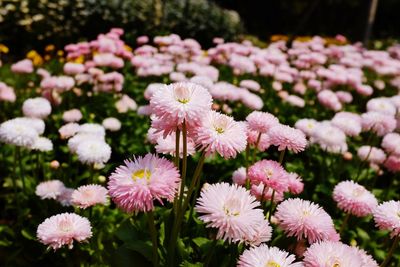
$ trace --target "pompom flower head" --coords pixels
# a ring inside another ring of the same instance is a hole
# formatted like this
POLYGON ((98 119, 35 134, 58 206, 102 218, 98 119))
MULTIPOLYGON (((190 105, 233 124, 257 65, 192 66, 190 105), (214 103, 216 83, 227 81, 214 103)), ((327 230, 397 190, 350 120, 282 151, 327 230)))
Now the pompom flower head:
POLYGON ((278 221, 279 226, 283 229, 288 236, 294 236, 299 240, 306 238, 310 244, 319 241, 335 239, 338 239, 331 217, 319 206, 309 201, 296 198, 297 199, 289 199, 284 201, 278 205, 275 215, 278 221))
POLYGON ((277 146, 279 151, 287 149, 295 153, 300 152, 304 150, 307 144, 307 140, 305 134, 300 130, 291 127, 286 125, 278 124, 270 129, 269 134, 271 144, 277 146))
POLYGON ((372 213, 378 204, 377 200, 373 194, 367 190, 362 186, 352 181, 343 181, 336 185, 333 192, 333 198, 337 204, 340 209, 355 216, 360 217, 366 216, 372 213))
POLYGON ((47 117, 51 112, 51 106, 50 102, 46 99, 41 97, 36 97, 38 98, 33 98, 25 100, 22 107, 23 113, 25 116, 30 117, 38 118, 42 119, 47 117))
POLYGON ((400 201, 391 200, 391 201, 384 202, 375 209, 373 213, 374 220, 379 229, 383 230, 387 230, 391 231, 391 237, 400 236, 400 201))
POLYGON ((243 253, 240 257, 237 266, 240 267, 262 267, 260 266, 267 267, 301 267, 304 265, 301 262, 295 263, 295 256, 290 254, 287 252, 280 249, 276 247, 269 247, 263 244, 258 247, 254 247, 246 250, 243 253))
POLYGON ((36 187, 35 194, 38 196, 42 199, 57 199, 63 192, 65 188, 65 185, 59 180, 51 180, 49 181, 42 182, 36 187))
POLYGON ((7 121, 0 124, 0 141, 5 143, 23 147, 28 147, 32 146, 38 137, 38 132, 29 124, 25 122, 20 121, 17 119, 13 119, 7 121))
POLYGON ((232 117, 213 111, 209 111, 205 116, 196 131, 196 142, 203 150, 204 148, 207 156, 216 152, 225 158, 234 158, 239 153, 245 150, 247 142, 246 129, 246 125, 242 122, 236 122, 232 117))
POLYGON ((271 114, 266 112, 256 111, 252 111, 246 118, 247 123, 248 121, 248 125, 249 129, 255 131, 259 133, 268 133, 269 130, 274 126, 278 124, 279 124, 278 118, 271 114))
POLYGON ((111 147, 101 139, 87 139, 87 140, 80 142, 77 148, 76 152, 80 161, 83 163, 88 164, 103 164, 107 162, 110 158, 111 156, 111 147))
POLYGON ((89 207, 94 205, 99 204, 105 205, 107 203, 107 199, 108 193, 107 189, 102 186, 93 184, 89 185, 87 185, 81 186, 74 190, 71 196, 71 201, 74 206, 85 209, 89 207))
POLYGON ((268 187, 280 192, 288 191, 288 185, 287 178, 288 174, 278 162, 271 160, 262 160, 257 162, 249 168, 248 173, 248 177, 252 184, 257 184, 262 183, 268 187))
POLYGON ((212 98, 208 90, 201 86, 193 83, 182 82, 180 83, 175 83, 164 87, 155 92, 150 101, 150 105, 153 112, 156 115, 163 121, 168 121, 163 132, 167 134, 181 126, 184 120, 188 130, 200 123, 200 119, 205 113, 211 109, 212 102, 212 98))
POLYGON ((173 201, 177 191, 180 181, 180 176, 178 171, 174 165, 168 160, 148 153, 145 157, 139 157, 132 160, 125 160, 125 164, 117 168, 113 174, 109 177, 108 187, 109 193, 111 197, 118 207, 127 212, 150 211, 154 209, 154 200, 158 200, 161 204, 163 197, 169 201, 173 201))
POLYGON ((200 196, 197 200, 197 204, 195 207, 196 212, 203 215, 199 217, 208 227, 217 228, 218 231, 217 236, 218 239, 228 240, 230 242, 244 242, 248 240, 253 240, 259 233, 260 224, 264 223, 264 216, 262 210, 257 208, 260 204, 245 188, 237 185, 230 185, 227 183, 216 183, 218 184, 206 185, 202 190, 200 196))
POLYGON ((91 226, 89 220, 76 214, 72 213, 62 213, 48 218, 38 226, 37 231, 37 236, 40 242, 44 244, 49 246, 55 250, 60 248, 65 245, 72 249, 74 240, 78 242, 81 242, 86 240, 92 236, 91 226))

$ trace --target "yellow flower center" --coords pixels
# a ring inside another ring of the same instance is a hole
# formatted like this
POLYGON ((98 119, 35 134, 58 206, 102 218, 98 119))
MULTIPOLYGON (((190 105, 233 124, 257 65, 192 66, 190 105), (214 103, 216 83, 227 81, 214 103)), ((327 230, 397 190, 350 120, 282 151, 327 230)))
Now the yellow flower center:
POLYGON ((310 129, 314 128, 314 124, 310 123, 309 124, 308 122, 307 127, 310 129))
POLYGON ((281 265, 274 261, 268 261, 265 266, 266 267, 281 267, 281 265))
POLYGON ((144 179, 149 180, 151 176, 151 172, 150 171, 145 169, 142 169, 137 171, 133 173, 132 174, 132 178, 135 182, 137 179, 141 179, 146 178, 144 179))
POLYGON ((266 169, 265 172, 268 179, 272 177, 273 173, 274 172, 270 169, 266 169))
POLYGON ((220 134, 224 133, 224 129, 220 127, 215 127, 215 131, 219 134, 220 134))
POLYGON ((226 215, 231 216, 236 216, 240 215, 240 211, 238 209, 240 206, 240 202, 238 199, 234 198, 231 198, 226 201, 224 206, 223 208, 226 215))

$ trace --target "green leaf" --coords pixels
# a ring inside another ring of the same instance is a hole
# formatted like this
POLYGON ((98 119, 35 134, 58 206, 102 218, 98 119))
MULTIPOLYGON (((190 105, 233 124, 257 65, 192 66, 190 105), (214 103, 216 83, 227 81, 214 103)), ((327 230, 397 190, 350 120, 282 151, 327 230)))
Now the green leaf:
POLYGON ((124 246, 129 249, 137 252, 144 256, 147 260, 152 261, 153 256, 152 255, 152 245, 150 241, 134 240, 132 240, 127 243, 124 246))
POLYGON ((21 231, 22 236, 29 240, 36 240, 36 238, 27 231, 24 229, 22 230, 21 231))
POLYGON ((356 228, 357 234, 363 241, 366 241, 370 239, 370 237, 368 233, 362 229, 358 227, 356 228))
POLYGON ((181 263, 180 266, 181 267, 203 267, 203 263, 198 262, 194 263, 191 263, 187 261, 185 261, 181 263))

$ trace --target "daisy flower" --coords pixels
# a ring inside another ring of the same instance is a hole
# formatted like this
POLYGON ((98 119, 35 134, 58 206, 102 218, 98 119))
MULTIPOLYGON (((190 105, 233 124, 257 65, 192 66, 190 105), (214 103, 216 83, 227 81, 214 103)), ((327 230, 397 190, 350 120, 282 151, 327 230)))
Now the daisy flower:
POLYGON ((391 201, 384 202, 375 209, 373 213, 374 220, 377 227, 382 230, 387 230, 391 231, 391 237, 400 236, 400 201, 391 200, 391 201))
POLYGON ((307 144, 307 140, 304 133, 299 130, 286 125, 278 124, 270 129, 269 134, 271 144, 277 146, 279 151, 287 149, 292 152, 296 153, 300 152, 304 150, 307 144))
POLYGON ((93 206, 97 204, 101 204, 103 205, 107 204, 108 193, 107 189, 100 185, 92 184, 91 185, 87 185, 81 186, 74 190, 71 196, 71 201, 74 206, 85 209, 89 207, 93 206))

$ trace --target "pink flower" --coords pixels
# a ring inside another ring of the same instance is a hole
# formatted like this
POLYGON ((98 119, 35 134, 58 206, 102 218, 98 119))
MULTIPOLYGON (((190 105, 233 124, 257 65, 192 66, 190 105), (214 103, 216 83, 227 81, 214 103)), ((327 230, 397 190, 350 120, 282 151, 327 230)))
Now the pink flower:
POLYGON ((296 173, 289 173, 288 176, 288 186, 289 192, 291 192, 293 194, 299 194, 303 191, 304 187, 304 183, 302 182, 302 178, 296 173))
POLYGON ((32 73, 33 71, 33 64, 31 60, 29 59, 25 59, 20 61, 19 61, 13 64, 11 67, 12 72, 17 73, 32 73))
POLYGON ((136 40, 136 43, 137 41, 138 45, 142 45, 148 43, 149 41, 149 37, 147 36, 139 36, 136 40))
POLYGON ((299 119, 295 124, 295 128, 300 130, 304 132, 307 136, 313 136, 314 134, 314 132, 318 124, 318 123, 316 120, 312 119, 299 119))
POLYGON ((240 99, 245 106, 253 110, 260 110, 263 108, 264 104, 264 103, 261 97, 255 94, 251 93, 247 91, 242 91, 240 94, 240 99))
POLYGON ((30 98, 24 101, 22 108, 24 115, 28 117, 38 118, 42 119, 47 117, 51 112, 51 106, 50 102, 46 99, 41 97, 38 97, 34 98, 30 98))
POLYGON ((262 183, 268 187, 272 188, 274 190, 279 192, 283 192, 288 191, 288 187, 287 178, 288 174, 278 162, 271 160, 262 160, 257 162, 253 165, 249 167, 248 173, 248 177, 253 184, 257 184, 262 183))
POLYGON ((264 222, 264 218, 263 211, 257 207, 261 204, 243 187, 226 183, 216 183, 218 184, 207 185, 203 188, 197 201, 197 205, 195 207, 196 212, 203 215, 199 217, 208 227, 217 228, 218 231, 217 236, 218 239, 228 240, 230 242, 244 242, 247 240, 252 240, 258 233, 260 224, 264 222))
POLYGON ((61 193, 57 198, 56 200, 63 206, 71 206, 72 204, 72 194, 74 191, 74 189, 70 188, 64 188, 61 193))
POLYGON ((240 185, 244 185, 246 182, 246 169, 243 167, 241 167, 239 168, 233 172, 232 177, 233 184, 234 183, 240 185))
POLYGON ((113 117, 110 117, 103 120, 102 124, 105 129, 113 132, 118 131, 121 129, 121 123, 118 119, 113 117))
POLYGON ((99 185, 93 184, 89 185, 86 185, 78 187, 72 194, 71 197, 71 201, 73 205, 83 209, 99 204, 105 205, 107 202, 108 193, 107 189, 99 185))
POLYGON ((305 100, 302 98, 296 95, 290 95, 285 98, 285 102, 286 102, 293 106, 300 107, 301 107, 301 108, 305 106, 305 100))
POLYGON ((341 109, 342 109, 342 105, 338 98, 336 94, 330 90, 323 90, 319 92, 317 96, 318 97, 318 101, 325 107, 332 110, 337 111, 341 109))
POLYGON ((74 75, 82 73, 85 71, 85 66, 83 64, 77 63, 76 63, 69 62, 65 64, 63 68, 65 74, 72 75, 74 75))
POLYGON ((36 187, 35 194, 38 196, 42 199, 56 199, 62 194, 65 187, 63 183, 59 180, 51 180, 49 181, 42 182, 36 187))
POLYGON ((273 203, 278 203, 284 200, 284 192, 280 191, 275 191, 271 188, 267 186, 262 183, 261 183, 257 185, 252 183, 250 191, 252 195, 256 197, 257 201, 262 199, 265 201, 271 201, 272 199, 272 195, 274 195, 273 203))
POLYGON ((367 267, 377 267, 377 265, 366 265, 364 261, 363 257, 356 249, 344 244, 340 242, 325 241, 312 244, 307 250, 304 255, 304 266, 307 267, 335 266, 367 267))
POLYGON ((16 98, 16 96, 13 88, 2 82, 0 82, 0 101, 2 101, 15 102, 16 98))
POLYGON ((382 230, 389 230, 391 233, 391 237, 400 236, 400 216, 399 218, 400 210, 400 201, 391 200, 391 201, 384 202, 375 209, 373 213, 374 220, 377 227, 382 230))
POLYGON ((303 151, 307 145, 307 141, 305 136, 303 132, 299 130, 286 125, 278 124, 270 129, 269 134, 271 145, 278 146, 278 150, 281 151, 287 149, 295 153, 303 151))
MULTIPOLYGON (((258 144, 257 149, 260 151, 264 151, 268 149, 271 145, 270 138, 268 134, 261 134, 258 144)), ((258 132, 247 129, 247 141, 249 145, 251 145, 255 146, 257 142, 258 138, 260 134, 258 132)))
POLYGON ((108 186, 109 194, 118 207, 127 212, 150 211, 154 209, 154 200, 158 200, 162 204, 162 199, 165 198, 169 201, 173 201, 177 191, 180 181, 180 176, 178 171, 174 165, 169 161, 148 153, 145 157, 139 157, 134 159, 134 161, 129 160, 125 160, 125 165, 119 166, 112 174, 109 178, 108 186))
MULTIPOLYGON (((170 155, 175 156, 176 152, 176 133, 173 132, 165 137, 161 135, 158 136, 156 140, 156 144, 155 148, 158 154, 159 153, 166 154, 170 155)), ((196 153, 195 144, 192 138, 188 137, 187 140, 187 155, 192 155, 196 153)), ((179 139, 180 143, 179 151, 180 157, 181 159, 183 156, 183 139, 182 134, 179 139)))
POLYGON ((243 87, 253 91, 260 91, 261 87, 259 83, 253 80, 242 80, 239 85, 241 87, 243 87))
POLYGON ((318 124, 317 128, 315 129, 313 137, 313 142, 318 143, 321 147, 323 149, 329 152, 334 153, 342 153, 347 151, 348 147, 346 141, 346 136, 342 130, 333 126, 328 122, 323 122, 318 124))
POLYGON ((125 95, 122 95, 122 98, 115 103, 115 106, 119 113, 125 113, 129 111, 130 110, 135 110, 137 109, 137 105, 135 101, 127 95, 123 94, 125 95))
POLYGON ((331 121, 331 124, 336 127, 343 131, 347 136, 357 136, 361 133, 362 127, 361 122, 361 118, 358 114, 347 112, 339 112, 338 114, 337 112, 331 121))
POLYGON ((237 266, 240 267, 258 267, 262 266, 269 267, 301 267, 304 265, 300 262, 296 263, 294 261, 296 260, 295 256, 290 254, 287 252, 280 249, 276 247, 268 247, 265 243, 259 246, 246 249, 240 257, 237 266))
POLYGON ((375 147, 366 146, 362 146, 358 149, 357 154, 361 160, 370 162, 371 163, 380 164, 384 162, 386 158, 386 155, 383 150, 380 149, 375 147))
POLYGON ((387 153, 391 155, 395 155, 400 156, 400 134, 396 133, 387 133, 382 140, 381 146, 387 153))
POLYGON ((256 111, 252 111, 246 118, 247 123, 250 130, 255 131, 259 133, 268 133, 269 130, 273 127, 279 124, 278 118, 271 114, 266 112, 256 111))
POLYGON ((78 109, 70 109, 72 110, 65 111, 63 114, 63 120, 66 122, 76 122, 82 119, 82 114, 80 110, 78 109))
POLYGON ((196 130, 196 134, 195 142, 203 149, 205 149, 206 154, 209 155, 216 152, 225 158, 236 157, 237 154, 245 150, 247 142, 246 129, 245 123, 241 122, 237 122, 231 117, 214 111, 210 111, 203 115, 203 119, 201 120, 201 124, 196 130))
POLYGON ((374 132, 379 136, 383 136, 395 130, 397 123, 396 119, 392 116, 377 112, 368 112, 361 115, 362 117, 362 124, 363 130, 370 130, 374 132))
POLYGON ((392 172, 399 172, 400 170, 400 156, 394 155, 390 155, 387 159, 384 164, 387 169, 392 172))
POLYGON ((395 105, 391 102, 389 98, 385 98, 381 97, 382 98, 376 98, 370 99, 367 103, 367 111, 373 112, 377 112, 393 116, 396 114, 396 109, 395 105))
POLYGON ((86 240, 92 236, 91 226, 89 220, 76 214, 72 213, 62 213, 48 218, 38 226, 37 231, 37 236, 40 242, 44 244, 49 246, 55 250, 60 248, 65 245, 72 249, 74 240, 78 242, 81 242, 86 240))
POLYGON ((338 207, 345 212, 354 215, 358 217, 363 217, 371 214, 378 204, 377 200, 373 194, 367 190, 362 186, 352 181, 344 181, 337 184, 334 189, 333 194, 333 198, 337 203, 338 207))
POLYGON ((335 92, 335 93, 341 103, 351 103, 353 101, 353 97, 351 93, 350 92, 342 91, 339 91, 335 92))
POLYGON ((296 198, 286 200, 279 204, 276 211, 275 216, 278 220, 278 224, 285 232, 289 236, 295 236, 299 240, 306 238, 310 244, 318 241, 336 239, 337 237, 333 222, 330 216, 318 205, 306 200, 296 198))
POLYGON ((168 126, 170 127, 164 129, 164 133, 169 133, 182 125, 185 120, 187 129, 191 129, 199 124, 201 119, 204 115, 207 112, 211 109, 212 99, 207 89, 199 85, 192 83, 176 83, 166 86, 164 88, 157 91, 150 100, 150 105, 154 114, 158 116, 163 121, 169 121, 168 126))
POLYGON ((64 139, 69 138, 73 136, 79 131, 80 127, 80 125, 76 123, 69 123, 64 125, 58 130, 58 131, 62 139, 64 139))

